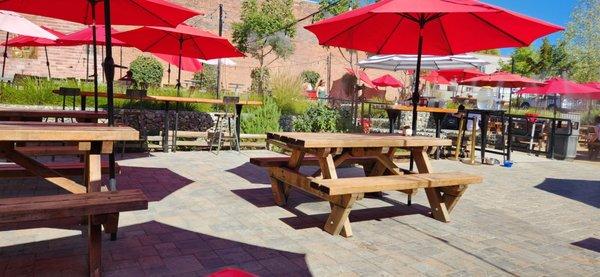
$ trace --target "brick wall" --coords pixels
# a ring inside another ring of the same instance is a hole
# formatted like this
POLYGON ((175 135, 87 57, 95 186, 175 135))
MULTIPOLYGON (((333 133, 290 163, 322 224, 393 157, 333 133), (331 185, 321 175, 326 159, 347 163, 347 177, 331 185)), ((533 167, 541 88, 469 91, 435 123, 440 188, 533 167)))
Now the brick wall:
MULTIPOLYGON (((313 70, 319 72, 325 81, 326 75, 328 49, 318 45, 316 37, 302 27, 312 22, 308 20, 299 24, 296 38, 294 39, 295 51, 293 55, 285 60, 276 61, 270 67, 273 74, 299 74, 304 70, 313 70)), ((214 33, 218 33, 218 5, 222 3, 226 14, 224 28, 224 37, 231 38, 231 24, 239 19, 240 13, 239 6, 241 1, 237 0, 174 0, 174 2, 202 11, 206 15, 195 17, 187 22, 208 30, 214 33)), ((85 45, 76 47, 48 47, 48 53, 53 77, 69 77, 84 78, 86 74, 86 60, 85 45)), ((243 84, 242 90, 250 89, 250 70, 258 65, 255 59, 248 57, 241 59, 234 59, 237 64, 235 67, 224 67, 222 83, 224 87, 229 87, 230 82, 243 84)), ((6 69, 6 76, 11 76, 16 73, 46 76, 45 58, 43 48, 39 48, 37 59, 24 59, 8 58, 6 69)), ((85 27, 79 24, 34 16, 25 16, 35 23, 46 26, 61 32, 69 33, 85 27)), ((338 78, 345 73, 344 68, 350 66, 336 49, 331 47, 332 59, 332 81, 338 78)), ((294 12, 297 18, 303 17, 317 10, 317 5, 303 1, 296 1, 294 5, 294 12)), ((123 65, 127 66, 134 58, 142 53, 136 49, 130 48, 123 48, 123 65)), ((120 62, 120 51, 119 47, 113 47, 113 53, 116 64, 120 62)), ((368 73, 372 78, 376 78, 385 72, 369 70, 368 73)), ((175 82, 177 69, 173 66, 171 76, 171 83, 175 82)), ((192 73, 183 72, 183 80, 191 79, 192 73)), ((163 83, 167 83, 166 71, 163 83)), ((118 68, 116 74, 118 79, 120 72, 118 68)), ((116 26, 117 29, 123 30, 124 28, 116 26)), ((4 33, 0 33, 0 37, 4 37, 4 33)), ((167 67, 165 62, 165 72, 167 67)))

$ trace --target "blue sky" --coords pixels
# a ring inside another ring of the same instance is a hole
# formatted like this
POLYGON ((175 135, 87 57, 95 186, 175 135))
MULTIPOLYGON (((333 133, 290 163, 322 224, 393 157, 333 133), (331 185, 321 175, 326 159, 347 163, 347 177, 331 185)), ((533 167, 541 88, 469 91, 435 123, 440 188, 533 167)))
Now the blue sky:
MULTIPOLYGON (((569 20, 571 12, 576 4, 576 0, 484 0, 481 2, 484 2, 502 7, 511 10, 533 17, 537 18, 565 27, 569 20)), ((562 32, 548 36, 552 42, 553 42, 562 37, 562 32)), ((513 49, 502 49, 502 53, 507 55, 511 53, 513 49)), ((540 39, 533 43, 536 45, 540 44, 541 39, 540 39)))

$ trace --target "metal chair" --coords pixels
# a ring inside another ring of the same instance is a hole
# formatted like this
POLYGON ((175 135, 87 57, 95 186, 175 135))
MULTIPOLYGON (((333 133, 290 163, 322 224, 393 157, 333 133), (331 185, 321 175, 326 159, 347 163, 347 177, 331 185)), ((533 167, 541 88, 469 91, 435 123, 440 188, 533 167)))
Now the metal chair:
POLYGON ((224 141, 228 141, 231 149, 235 147, 236 151, 240 152, 239 141, 239 136, 236 130, 235 123, 238 116, 235 111, 235 106, 239 101, 239 97, 224 97, 223 101, 225 112, 216 114, 216 122, 212 129, 208 131, 208 138, 210 143, 209 148, 210 152, 214 153, 217 155, 219 154, 224 141), (213 150, 216 144, 217 148, 216 154, 213 150))

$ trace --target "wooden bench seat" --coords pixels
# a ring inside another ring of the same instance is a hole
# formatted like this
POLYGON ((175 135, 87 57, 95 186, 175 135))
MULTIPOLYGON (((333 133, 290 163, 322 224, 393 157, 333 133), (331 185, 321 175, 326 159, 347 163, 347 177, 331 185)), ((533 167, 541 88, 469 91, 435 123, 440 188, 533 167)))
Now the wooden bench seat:
MULTIPOLYGON (((76 176, 83 175, 84 169, 85 164, 81 162, 52 162, 44 164, 51 169, 64 176, 76 176)), ((37 176, 19 165, 10 163, 11 164, 0 164, 0 178, 13 178, 32 177, 37 176)), ((108 161, 101 161, 101 170, 102 174, 109 174, 109 165, 108 161)), ((116 174, 120 174, 121 170, 120 166, 115 162, 115 170, 116 174)))
MULTIPOLYGON (((258 157, 250 158, 250 163, 256 165, 260 167, 284 167, 288 164, 290 157, 288 156, 283 156, 279 157, 258 157)), ((342 165, 361 164, 374 161, 372 157, 351 157, 342 163, 342 165)), ((302 161, 301 165, 306 166, 318 166, 319 164, 318 158, 313 156, 306 156, 302 161)))
POLYGON ((483 177, 459 172, 447 172, 443 173, 417 174, 360 177, 333 179, 313 179, 310 186, 331 196, 336 195, 359 193, 366 193, 387 191, 404 190, 424 188, 441 187, 467 185, 482 182, 483 177))
POLYGON ((0 199, 0 228, 19 229, 37 227, 43 227, 63 221, 80 218, 87 216, 88 230, 89 276, 101 276, 101 225, 106 223, 119 212, 148 209, 148 200, 140 190, 125 190, 111 192, 98 192, 79 194, 74 194, 0 199))

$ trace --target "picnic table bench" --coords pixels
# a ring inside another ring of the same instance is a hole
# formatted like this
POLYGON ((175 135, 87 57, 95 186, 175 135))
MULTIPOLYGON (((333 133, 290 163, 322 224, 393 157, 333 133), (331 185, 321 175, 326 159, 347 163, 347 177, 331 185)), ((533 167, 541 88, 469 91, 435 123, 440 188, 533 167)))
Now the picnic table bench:
POLYGON ((107 223, 121 212, 147 209, 148 201, 143 193, 137 190, 129 190, 105 192, 97 192, 82 194, 73 194, 0 199, 0 229, 22 229, 40 227, 54 226, 76 222, 81 222, 83 218, 87 226, 88 246, 88 267, 90 276, 101 276, 101 225, 107 223))
POLYGON ((411 195, 421 188, 425 190, 434 218, 443 222, 449 222, 449 215, 468 186, 482 181, 481 177, 460 172, 432 173, 426 148, 451 145, 449 140, 416 136, 410 137, 392 134, 286 133, 268 133, 267 137, 292 149, 292 155, 288 157, 274 157, 252 158, 250 163, 268 168, 273 195, 277 205, 285 205, 291 187, 299 189, 329 202, 332 210, 324 227, 325 231, 333 235, 353 236, 348 217, 354 203, 362 198, 365 193, 388 191, 400 191, 411 195), (397 148, 407 149, 412 153, 418 169, 418 173, 399 168, 392 160, 397 148), (346 163, 362 164, 366 177, 338 178, 336 168, 346 163), (297 171, 301 165, 318 164, 319 169, 309 177, 297 171))
POLYGON ((108 115, 106 111, 97 111, 99 112, 80 110, 61 110, 39 109, 0 109, 0 121, 25 121, 40 122, 47 118, 72 118, 81 123, 97 123, 101 119, 106 119, 108 115))

